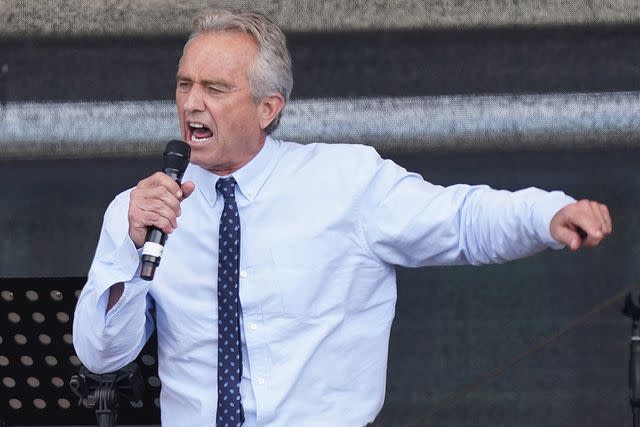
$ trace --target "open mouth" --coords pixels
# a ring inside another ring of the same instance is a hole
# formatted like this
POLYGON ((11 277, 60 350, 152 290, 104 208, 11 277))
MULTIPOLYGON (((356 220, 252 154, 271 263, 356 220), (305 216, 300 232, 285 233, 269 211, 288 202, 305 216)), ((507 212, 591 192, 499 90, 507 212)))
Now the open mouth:
POLYGON ((193 142, 199 143, 204 142, 208 140, 213 136, 213 132, 206 126, 204 124, 196 122, 188 122, 189 132, 189 139, 193 142))

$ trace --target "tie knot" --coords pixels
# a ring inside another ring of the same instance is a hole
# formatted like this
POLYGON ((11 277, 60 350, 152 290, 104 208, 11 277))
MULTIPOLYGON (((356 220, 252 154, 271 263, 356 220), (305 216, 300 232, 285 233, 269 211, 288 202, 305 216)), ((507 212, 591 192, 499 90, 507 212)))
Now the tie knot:
POLYGON ((221 194, 224 198, 226 200, 231 198, 235 198, 235 190, 236 182, 232 175, 231 177, 221 178, 216 182, 216 188, 217 192, 221 194))

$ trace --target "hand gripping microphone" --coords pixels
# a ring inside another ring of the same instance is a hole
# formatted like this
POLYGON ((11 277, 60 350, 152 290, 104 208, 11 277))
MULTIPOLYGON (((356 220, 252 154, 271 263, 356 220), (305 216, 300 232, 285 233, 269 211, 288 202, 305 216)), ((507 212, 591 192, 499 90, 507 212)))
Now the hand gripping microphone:
MULTIPOLYGON (((143 248, 141 260, 142 262, 140 277, 145 280, 153 280, 156 267, 159 266, 161 257, 167 237, 161 230, 151 225, 148 230, 143 248)), ((173 179, 179 185, 190 159, 191 148, 187 143, 177 140, 171 140, 166 147, 163 156, 164 165, 162 171, 173 179)))

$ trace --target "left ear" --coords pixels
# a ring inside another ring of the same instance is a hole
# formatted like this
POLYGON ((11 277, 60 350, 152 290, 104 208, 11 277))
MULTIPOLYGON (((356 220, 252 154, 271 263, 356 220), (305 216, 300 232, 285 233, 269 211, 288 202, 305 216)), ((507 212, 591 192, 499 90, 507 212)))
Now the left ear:
POLYGON ((262 98, 259 102, 258 111, 260 128, 263 130, 273 121, 282 110, 285 103, 283 95, 279 93, 262 98))

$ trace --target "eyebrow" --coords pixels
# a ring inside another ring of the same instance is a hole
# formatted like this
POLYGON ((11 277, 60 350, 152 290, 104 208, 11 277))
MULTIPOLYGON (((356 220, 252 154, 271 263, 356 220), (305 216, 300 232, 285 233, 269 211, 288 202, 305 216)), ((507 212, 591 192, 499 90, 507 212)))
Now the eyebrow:
MULTIPOLYGON (((225 89, 233 89, 234 86, 227 82, 219 80, 201 80, 199 83, 205 86, 209 86, 209 85, 221 87, 225 89)), ((176 77, 176 80, 179 81, 193 82, 193 80, 192 79, 182 75, 178 74, 176 77)))

